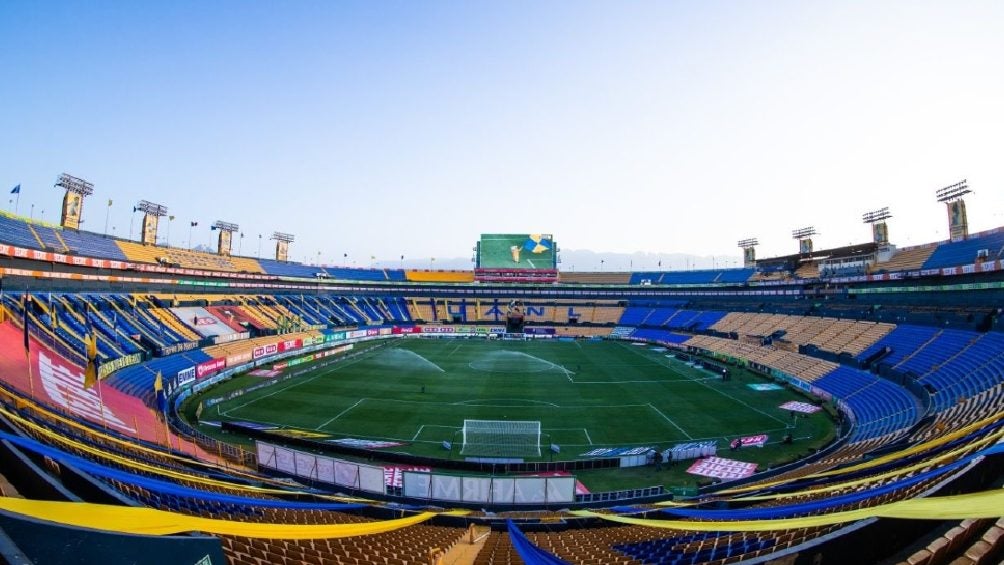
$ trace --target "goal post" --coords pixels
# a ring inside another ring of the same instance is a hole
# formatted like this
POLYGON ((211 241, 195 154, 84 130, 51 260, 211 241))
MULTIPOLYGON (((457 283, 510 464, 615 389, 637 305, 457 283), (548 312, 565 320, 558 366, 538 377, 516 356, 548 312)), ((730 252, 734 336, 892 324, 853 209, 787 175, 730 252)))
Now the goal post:
POLYGON ((461 455, 497 457, 540 457, 541 430, 540 421, 490 420, 479 420, 465 419, 462 434, 461 455))

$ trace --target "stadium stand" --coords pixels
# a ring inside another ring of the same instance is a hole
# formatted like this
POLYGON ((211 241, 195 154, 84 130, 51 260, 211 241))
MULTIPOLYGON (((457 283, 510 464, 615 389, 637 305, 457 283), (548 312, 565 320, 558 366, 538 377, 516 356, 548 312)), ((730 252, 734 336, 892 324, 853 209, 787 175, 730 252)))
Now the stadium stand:
POLYGON ((632 274, 628 273, 604 272, 561 272, 559 275, 560 282, 567 284, 591 284, 622 285, 631 284, 632 274))
POLYGON ((920 270, 935 250, 938 245, 932 244, 922 245, 899 249, 893 255, 890 260, 876 265, 875 272, 886 272, 907 271, 920 270))
POLYGON ((404 273, 405 280, 412 282, 452 283, 466 283, 474 281, 474 273, 469 271, 443 271, 421 270, 405 270, 404 273))
POLYGON ((755 269, 737 269, 707 270, 681 271, 636 272, 631 274, 630 284, 643 284, 644 280, 651 284, 667 285, 745 283, 754 275, 755 269))
POLYGON ((999 259, 1004 248, 1004 230, 997 229, 970 235, 966 240, 954 242, 949 241, 940 244, 923 264, 924 269, 944 268, 976 263, 982 259, 993 261, 999 259), (981 253, 984 249, 986 253, 981 258, 981 253))
MULTIPOLYGON (((247 362, 277 343, 315 342, 344 329, 406 324, 418 320, 498 325, 491 308, 508 301, 512 288, 480 286, 468 295, 449 287, 472 273, 322 268, 150 247, 139 260, 224 272, 255 272, 314 279, 319 271, 332 279, 411 282, 433 273, 435 294, 369 284, 377 290, 302 293, 302 288, 221 287, 192 293, 164 284, 125 285, 113 281, 40 283, 20 274, 0 297, 0 427, 5 435, 0 440, 0 503, 19 495, 38 502, 53 498, 168 511, 174 519, 205 518, 204 527, 348 526, 370 528, 430 509, 436 514, 423 523, 361 535, 304 536, 278 530, 256 535, 212 534, 230 563, 429 563, 467 539, 469 523, 493 526, 473 563, 523 563, 529 551, 575 563, 712 563, 818 557, 824 562, 851 562, 848 546, 871 559, 883 551, 849 541, 871 523, 784 526, 758 532, 712 531, 619 524, 607 521, 623 513, 645 520, 672 515, 700 523, 730 514, 737 519, 752 513, 818 517, 837 511, 866 510, 892 502, 919 500, 944 488, 976 490, 999 479, 994 447, 1004 436, 1004 336, 989 305, 998 303, 997 274, 982 278, 990 293, 964 296, 930 290, 918 283, 916 304, 906 297, 873 295, 865 307, 837 293, 804 300, 772 294, 718 294, 723 283, 746 284, 755 273, 747 269, 677 272, 562 275, 562 281, 586 286, 587 294, 563 294, 563 288, 520 291, 528 322, 556 327, 557 336, 606 336, 646 341, 747 364, 782 381, 803 383, 848 416, 847 434, 806 462, 769 470, 745 483, 703 485, 689 507, 655 506, 652 499, 623 500, 614 492, 596 516, 566 510, 451 513, 413 501, 333 500, 331 494, 259 472, 253 454, 190 431, 157 411, 156 375, 171 379, 183 373, 202 380, 227 365, 247 362), (636 285, 652 274, 652 285, 693 285, 703 298, 680 293, 647 300, 616 294, 602 286, 626 280, 636 285), (84 388, 80 376, 86 361, 84 342, 90 331, 98 336, 98 358, 115 369, 94 388, 84 388), (27 318, 30 352, 23 354, 21 322, 27 318), (213 318, 220 332, 207 332, 197 318, 213 318), (506 517, 519 521, 522 533, 501 528, 506 517), (908 314, 932 322, 922 326, 902 320, 908 314)), ((900 557, 906 563, 992 563, 1001 559, 1003 523, 995 515, 963 520, 956 515, 900 557)), ((0 215, 0 242, 29 248, 121 259, 141 254, 131 243, 0 215)), ((999 259, 1004 237, 996 230, 960 242, 903 251, 880 268, 914 269, 969 264, 978 249, 988 249, 988 260, 999 259)))

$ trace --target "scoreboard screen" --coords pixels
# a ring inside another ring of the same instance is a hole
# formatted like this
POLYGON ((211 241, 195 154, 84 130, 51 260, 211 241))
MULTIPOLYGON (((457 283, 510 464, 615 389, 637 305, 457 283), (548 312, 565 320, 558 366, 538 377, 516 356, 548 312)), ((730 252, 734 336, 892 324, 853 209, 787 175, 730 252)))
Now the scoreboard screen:
POLYGON ((557 249, 552 234, 482 234, 476 248, 476 261, 475 276, 477 280, 497 282, 554 282, 557 278, 557 249))

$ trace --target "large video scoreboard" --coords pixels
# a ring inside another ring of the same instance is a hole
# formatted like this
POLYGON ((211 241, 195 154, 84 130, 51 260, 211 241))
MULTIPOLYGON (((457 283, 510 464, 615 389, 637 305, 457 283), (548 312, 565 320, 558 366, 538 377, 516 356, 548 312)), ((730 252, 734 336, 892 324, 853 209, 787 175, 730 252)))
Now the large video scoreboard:
POLYGON ((476 280, 491 282, 553 282, 557 280, 557 248, 552 234, 482 234, 476 247, 475 270, 476 280))

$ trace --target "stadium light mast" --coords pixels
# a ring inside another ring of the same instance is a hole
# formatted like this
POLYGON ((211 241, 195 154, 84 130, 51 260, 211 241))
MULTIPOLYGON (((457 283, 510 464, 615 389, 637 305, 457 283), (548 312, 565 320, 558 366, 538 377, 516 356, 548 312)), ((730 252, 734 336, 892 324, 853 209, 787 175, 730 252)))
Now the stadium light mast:
POLYGON ((873 242, 880 247, 888 246, 889 242, 888 231, 886 220, 892 217, 888 207, 884 207, 874 211, 864 213, 862 217, 863 223, 872 225, 873 242))
POLYGON ((231 256, 233 233, 239 232, 239 224, 218 220, 210 227, 211 231, 219 231, 217 254, 221 256, 231 256))
POLYGON ((83 199, 94 192, 94 184, 66 173, 61 173, 53 186, 65 189, 60 222, 63 228, 79 229, 81 222, 83 199))
POLYGON ((755 268, 756 264, 755 251, 755 246, 759 245, 757 238, 749 238, 738 241, 737 246, 743 249, 744 263, 744 268, 755 268))
POLYGON ((141 242, 145 245, 156 245, 158 230, 159 218, 167 215, 168 207, 145 200, 142 200, 133 208, 144 213, 141 229, 141 242))
POLYGON ((965 202, 962 197, 973 192, 967 186, 967 180, 963 179, 962 181, 935 191, 937 201, 946 204, 949 224, 949 233, 951 241, 960 241, 968 238, 968 223, 965 202))
POLYGON ((814 227, 809 226, 804 228, 796 229, 792 231, 792 237, 799 241, 799 254, 806 255, 813 253, 813 247, 812 236, 817 235, 817 233, 814 227))
POLYGON ((276 241, 275 259, 279 261, 288 261, 288 252, 289 244, 293 242, 295 237, 291 234, 280 232, 274 232, 270 238, 270 239, 276 241))

